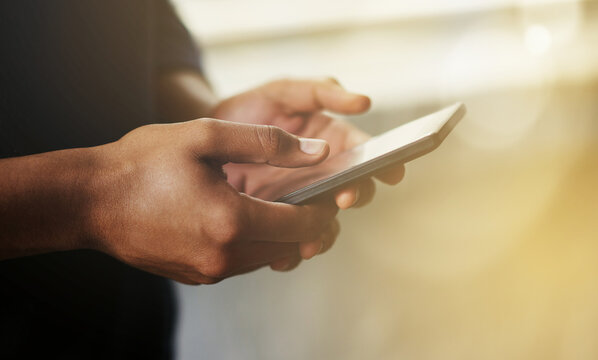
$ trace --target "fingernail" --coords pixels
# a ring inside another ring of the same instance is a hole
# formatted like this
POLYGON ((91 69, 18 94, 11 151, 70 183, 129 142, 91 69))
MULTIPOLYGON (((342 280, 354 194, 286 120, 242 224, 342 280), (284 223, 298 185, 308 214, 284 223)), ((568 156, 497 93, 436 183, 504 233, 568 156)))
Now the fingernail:
POLYGON ((292 264, 292 259, 288 259, 280 266, 280 270, 283 271, 289 270, 292 264))
POLYGON ((353 206, 357 204, 359 200, 360 196, 360 190, 358 189, 356 189, 355 194, 355 199, 352 205, 350 206, 353 206))
POLYGON ((318 254, 322 253, 322 252, 324 248, 324 241, 321 241, 320 243, 320 247, 317 253, 318 254))
POLYGON ((312 155, 316 155, 322 153, 325 148, 327 144, 325 140, 318 139, 304 138, 300 138, 300 148, 304 153, 312 155))

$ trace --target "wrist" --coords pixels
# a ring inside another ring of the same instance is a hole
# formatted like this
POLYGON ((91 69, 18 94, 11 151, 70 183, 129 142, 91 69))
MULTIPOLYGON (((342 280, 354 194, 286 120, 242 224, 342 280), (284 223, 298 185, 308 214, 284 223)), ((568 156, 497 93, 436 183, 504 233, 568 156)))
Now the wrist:
POLYGON ((73 207, 77 210, 74 216, 77 220, 77 232, 74 238, 73 247, 79 249, 88 249, 99 250, 103 247, 102 244, 103 240, 98 231, 100 218, 97 215, 103 197, 101 184, 103 180, 109 173, 108 167, 106 165, 108 162, 104 146, 92 147, 94 148, 81 149, 81 153, 83 160, 78 171, 78 177, 74 184, 78 198, 73 207))
POLYGON ((57 234, 64 241, 55 241, 63 247, 59 250, 93 249, 98 249, 99 245, 95 230, 94 208, 98 206, 100 197, 96 184, 105 172, 105 152, 103 146, 88 148, 81 148, 56 152, 57 157, 56 161, 61 163, 57 167, 54 177, 58 183, 55 188, 57 192, 61 192, 62 201, 58 204, 60 216, 57 221, 63 220, 62 228, 66 230, 57 234))
POLYGON ((97 167, 96 149, 71 149, 16 158, 0 160, 0 171, 3 175, 0 179, 0 249, 0 258, 4 259, 55 251, 63 251, 91 247, 91 238, 87 229, 87 214, 91 205, 89 187, 97 167))
POLYGON ((123 208, 121 196, 130 192, 131 177, 134 169, 134 163, 119 156, 118 142, 108 144, 88 149, 89 168, 80 182, 80 189, 83 200, 80 215, 81 230, 78 238, 80 247, 101 251, 110 254, 114 253, 114 244, 110 244, 114 234, 120 227, 118 221, 123 208))

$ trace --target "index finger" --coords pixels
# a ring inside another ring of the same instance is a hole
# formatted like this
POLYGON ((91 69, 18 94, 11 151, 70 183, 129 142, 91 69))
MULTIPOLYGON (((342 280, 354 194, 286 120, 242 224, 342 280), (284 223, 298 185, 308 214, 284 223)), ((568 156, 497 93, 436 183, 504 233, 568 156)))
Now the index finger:
POLYGON ((334 78, 330 78, 323 80, 278 80, 265 85, 261 88, 269 98, 287 107, 293 112, 312 112, 322 110, 329 110, 337 113, 346 114, 358 114, 368 110, 371 102, 368 96, 347 92, 334 78))
POLYGON ((252 241, 299 242, 312 241, 320 236, 327 228, 338 212, 338 208, 332 200, 328 201, 305 205, 292 205, 266 201, 245 195, 243 210, 246 221, 243 234, 252 241))

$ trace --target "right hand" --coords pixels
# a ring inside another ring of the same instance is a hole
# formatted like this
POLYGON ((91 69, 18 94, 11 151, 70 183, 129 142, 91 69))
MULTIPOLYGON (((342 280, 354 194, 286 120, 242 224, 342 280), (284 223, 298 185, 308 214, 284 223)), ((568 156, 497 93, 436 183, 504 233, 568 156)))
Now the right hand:
POLYGON ((238 192, 226 180, 221 166, 227 162, 260 163, 282 167, 297 167, 313 165, 322 161, 328 155, 329 147, 324 141, 299 138, 272 126, 241 124, 210 119, 200 119, 181 123, 143 126, 132 131, 116 142, 98 147, 101 165, 91 185, 89 213, 89 236, 92 240, 92 247, 109 254, 135 267, 188 284, 205 284, 214 283, 228 277, 282 261, 296 254, 301 243, 318 241, 322 244, 331 244, 339 231, 335 216, 338 210, 333 201, 299 206, 263 201, 238 192))

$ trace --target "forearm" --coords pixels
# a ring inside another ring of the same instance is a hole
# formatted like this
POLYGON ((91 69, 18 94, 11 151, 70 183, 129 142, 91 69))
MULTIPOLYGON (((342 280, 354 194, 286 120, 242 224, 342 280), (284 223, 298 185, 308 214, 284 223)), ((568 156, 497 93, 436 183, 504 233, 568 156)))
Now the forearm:
POLYGON ((180 70, 172 71, 162 74, 158 77, 157 90, 157 101, 158 111, 162 120, 168 122, 176 122, 190 120, 209 116, 212 112, 212 110, 219 100, 201 74, 195 71, 182 69, 180 70))
POLYGON ((46 252, 69 250, 87 246, 90 239, 86 233, 88 208, 90 203, 89 189, 97 159, 95 148, 65 150, 23 157, 4 159, 0 160, 0 220, 0 260, 46 252))
MULTIPOLYGON (((47 252, 69 250, 81 248, 98 248, 95 237, 91 232, 93 228, 91 211, 93 189, 101 182, 98 178, 104 179, 106 174, 99 174, 103 147, 81 149, 72 149, 15 158, 0 159, 0 260, 47 252)), ((198 72, 187 71, 180 71, 167 73, 159 79, 158 104, 161 115, 165 121, 176 122, 203 117, 210 113, 216 102, 216 97, 198 72)))

